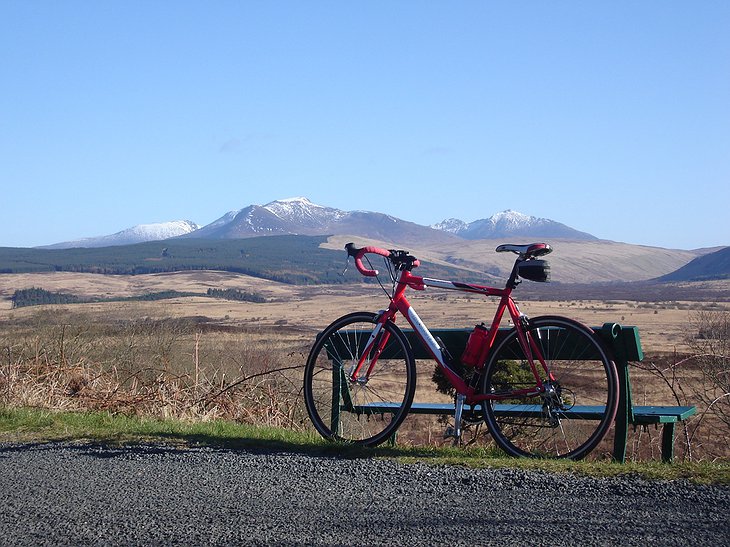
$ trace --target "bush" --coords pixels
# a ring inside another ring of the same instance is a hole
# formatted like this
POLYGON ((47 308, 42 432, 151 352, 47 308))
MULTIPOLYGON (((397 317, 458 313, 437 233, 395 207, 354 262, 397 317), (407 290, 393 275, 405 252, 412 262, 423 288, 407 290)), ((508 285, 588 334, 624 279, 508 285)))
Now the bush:
POLYGON ((730 311, 715 312, 703 310, 696 313, 691 319, 691 333, 686 342, 693 352, 693 356, 702 374, 703 386, 695 395, 707 408, 707 412, 724 424, 726 437, 730 429, 730 311))
POLYGON ((242 301, 258 303, 263 303, 267 301, 262 295, 255 293, 250 293, 242 291, 238 289, 215 289, 209 288, 206 293, 210 297, 238 301, 242 301))
POLYGON ((11 299, 13 308, 18 308, 28 306, 51 304, 64 304, 77 303, 81 301, 79 297, 67 293, 53 292, 45 290, 41 288, 31 288, 27 289, 16 290, 11 299))

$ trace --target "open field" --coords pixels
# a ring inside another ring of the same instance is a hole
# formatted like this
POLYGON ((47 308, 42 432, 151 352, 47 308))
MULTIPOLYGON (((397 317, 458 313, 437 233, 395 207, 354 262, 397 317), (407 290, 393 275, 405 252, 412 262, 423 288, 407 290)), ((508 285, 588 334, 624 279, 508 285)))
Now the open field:
MULTIPOLYGON (((198 292, 204 293, 208 288, 233 288, 259 293, 269 301, 265 304, 226 301, 192 297, 145 303, 99 303, 71 305, 74 310, 102 314, 106 316, 167 318, 172 317, 205 317, 218 324, 271 326, 284 324, 306 331, 318 331, 345 311, 376 310, 386 306, 387 300, 377 285, 297 286, 226 272, 193 271, 132 276, 117 276, 77 273, 0 274, 0 321, 23 317, 39 311, 33 308, 11 310, 10 298, 16 289, 38 287, 52 291, 62 291, 85 297, 126 297, 167 290, 198 292)), ((562 299, 558 301, 538 300, 530 290, 536 284, 525 284, 530 300, 520 301, 520 286, 514 294, 523 311, 531 316, 550 314, 566 315, 592 326, 613 322, 639 327, 645 352, 652 353, 683 351, 690 317, 697 309, 730 310, 730 280, 699 284, 686 291, 688 298, 663 301, 648 300, 617 299, 613 290, 610 299, 580 298, 565 301, 566 286, 558 286, 562 299), (694 302, 692 298, 699 288, 718 296, 725 292, 725 300, 694 302)), ((429 290, 418 293, 412 291, 411 301, 425 322, 432 327, 468 327, 478 322, 491 320, 495 302, 453 292, 429 290)))
MULTIPOLYGON (((381 309, 388 302, 378 285, 294 286, 226 272, 198 271, 131 276, 115 276, 75 273, 0 274, 0 395, 6 404, 71 409, 89 408, 163 417, 172 416, 195 420, 222 417, 244 422, 305 429, 309 426, 301 404, 301 368, 315 334, 335 318, 349 311, 381 309), (129 301, 11 308, 10 298, 15 290, 34 287, 98 298, 126 297, 167 290, 205 293, 208 288, 245 290, 265 296, 266 303, 229 301, 204 297, 187 297, 153 302, 129 301)), ((700 308, 711 314, 727 314, 730 304, 705 297, 709 294, 730 294, 730 281, 694 287, 686 292, 700 300, 641 301, 613 296, 610 300, 583 299, 551 301, 537 300, 525 284, 526 301, 517 300, 527 315, 557 314, 572 317, 594 327, 608 321, 639 327, 647 360, 632 367, 633 392, 636 404, 698 404, 692 394, 702 389, 702 376, 692 363, 673 369, 673 356, 689 353, 688 334, 697 329, 694 318, 700 308)), ((495 304, 450 291, 413 292, 411 302, 430 327, 468 327, 491 318, 495 304)), ((727 430, 711 442, 697 434, 692 439, 692 457, 729 457, 727 430)), ((444 425, 436 419, 418 422, 408 418, 403 430, 420 431, 414 442, 439 442, 444 425)), ((433 364, 419 363, 418 401, 440 398, 429 379, 433 364)), ((655 454, 660 431, 637 431, 632 454, 655 454)), ((693 430, 678 433, 678 456, 688 454, 687 446, 693 430)), ((700 421, 704 431, 715 422, 708 419, 700 421)))

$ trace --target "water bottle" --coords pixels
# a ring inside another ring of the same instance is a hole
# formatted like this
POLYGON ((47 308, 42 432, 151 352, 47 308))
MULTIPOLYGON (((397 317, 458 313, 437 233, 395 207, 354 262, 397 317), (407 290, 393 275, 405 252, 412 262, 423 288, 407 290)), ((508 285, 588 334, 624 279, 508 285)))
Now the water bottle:
POLYGON ((483 323, 475 326, 469 337, 464 351, 461 358, 462 363, 469 366, 475 366, 479 364, 479 361, 486 343, 488 335, 488 329, 483 323))

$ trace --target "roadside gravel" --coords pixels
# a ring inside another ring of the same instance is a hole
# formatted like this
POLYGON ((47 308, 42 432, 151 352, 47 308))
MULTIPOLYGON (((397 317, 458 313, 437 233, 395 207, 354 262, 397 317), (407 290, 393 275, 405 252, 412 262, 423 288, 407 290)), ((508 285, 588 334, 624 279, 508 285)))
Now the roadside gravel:
POLYGON ((52 443, 32 445, 0 444, 0 545, 488 545, 492 544, 523 545, 727 545, 730 540, 730 486, 696 486, 684 481, 660 482, 631 477, 600 479, 506 469, 475 470, 419 464, 406 465, 384 460, 319 457, 312 455, 199 448, 183 449, 161 446, 113 447, 52 443))

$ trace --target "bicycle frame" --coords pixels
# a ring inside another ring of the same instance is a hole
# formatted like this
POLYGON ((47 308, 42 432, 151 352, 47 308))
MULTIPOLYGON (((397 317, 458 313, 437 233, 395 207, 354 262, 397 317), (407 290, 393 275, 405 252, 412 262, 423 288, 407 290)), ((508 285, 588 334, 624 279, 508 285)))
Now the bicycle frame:
POLYGON ((545 391, 544 384, 538 371, 538 366, 542 369, 549 380, 554 380, 537 345, 525 330, 527 316, 521 313, 517 305, 511 297, 515 271, 504 289, 415 276, 409 270, 403 269, 400 273, 389 307, 379 313, 378 323, 366 345, 362 357, 350 375, 350 380, 354 382, 366 383, 374 367, 388 340, 388 334, 380 335, 386 322, 395 321, 399 313, 406 319, 441 369, 448 380, 460 395, 464 396, 466 403, 471 404, 486 400, 501 400, 516 396, 536 396, 545 391), (500 298, 486 341, 487 351, 482 353, 486 356, 476 368, 481 371, 495 342, 499 326, 507 310, 518 334, 518 339, 535 379, 535 386, 502 394, 481 394, 450 367, 443 355, 442 348, 413 308, 405 295, 406 289, 423 290, 427 287, 432 287, 471 293, 500 298), (361 376, 361 372, 369 358, 365 374, 361 376))
POLYGON ((512 456, 583 458, 602 441, 615 416, 620 396, 615 364, 594 330, 570 318, 548 315, 527 319, 512 298, 512 293, 523 280, 545 282, 550 280, 550 263, 539 258, 553 251, 548 243, 502 244, 494 250, 518 255, 504 288, 421 277, 412 273, 422 263, 407 251, 369 246, 360 248, 349 242, 345 248, 360 274, 366 277, 379 277, 367 255, 383 256, 392 288, 378 281, 390 302, 377 313, 361 311, 346 314, 333 321, 318 336, 308 356, 304 374, 304 395, 307 411, 315 428, 325 438, 373 447, 393 437, 411 410, 422 414, 453 414, 453 425, 448 426, 444 435, 461 443, 463 430, 483 420, 497 445, 512 456), (426 287, 488 297, 494 316, 488 329, 483 325, 473 332, 462 356, 452 356, 437 335, 463 343, 462 331, 442 334, 429 330, 406 296, 409 289, 424 291, 426 287), (426 401, 415 403, 418 373, 427 360, 436 362, 438 392, 454 393, 453 406, 432 402, 434 398, 423 392, 426 401), (412 328, 406 336, 396 324, 401 314, 412 328), (504 319, 511 320, 509 329, 498 328, 504 319))

